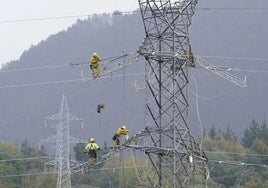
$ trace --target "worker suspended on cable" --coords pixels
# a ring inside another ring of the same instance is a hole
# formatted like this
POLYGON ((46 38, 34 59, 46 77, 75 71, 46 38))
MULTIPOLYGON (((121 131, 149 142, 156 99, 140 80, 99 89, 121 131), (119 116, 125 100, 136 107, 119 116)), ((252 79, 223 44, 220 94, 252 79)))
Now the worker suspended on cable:
POLYGON ((128 132, 129 134, 130 130, 128 130, 126 125, 122 125, 124 126, 119 127, 114 135, 112 139, 113 139, 113 142, 114 150, 118 149, 118 148, 120 144, 120 139, 119 139, 121 135, 125 135, 127 140, 128 138, 128 132))
POLYGON ((85 153, 87 153, 89 157, 88 160, 88 165, 91 166, 89 165, 94 165, 96 163, 97 159, 97 152, 95 151, 100 150, 100 148, 97 143, 96 144, 94 138, 90 138, 89 141, 89 142, 86 146, 84 152, 85 153))
POLYGON ((91 59, 90 60, 90 64, 91 74, 93 78, 99 77, 100 71, 99 63, 97 62, 101 61, 101 58, 95 51, 92 55, 91 59))
POLYGON ((105 107, 105 103, 103 101, 101 104, 97 105, 97 112, 100 113, 102 108, 103 110, 105 107))

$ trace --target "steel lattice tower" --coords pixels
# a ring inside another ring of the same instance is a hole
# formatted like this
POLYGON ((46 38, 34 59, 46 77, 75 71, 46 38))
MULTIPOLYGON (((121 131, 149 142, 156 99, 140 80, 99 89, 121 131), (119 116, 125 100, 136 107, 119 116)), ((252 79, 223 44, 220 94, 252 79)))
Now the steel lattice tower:
POLYGON ((145 129, 128 140, 125 146, 143 151, 147 154, 150 164, 146 171, 146 184, 150 187, 183 187, 187 185, 191 172, 194 171, 196 164, 203 164, 208 173, 206 157, 190 133, 188 126, 188 115, 189 111, 188 94, 189 81, 188 76, 189 67, 195 66, 189 41, 189 27, 191 24, 191 19, 194 14, 196 5, 199 0, 179 0, 175 1, 169 0, 139 0, 139 4, 145 30, 145 38, 138 51, 146 59, 146 90, 149 97, 146 102, 147 124, 145 129))
MULTIPOLYGON (((52 115, 46 118, 46 120, 56 120, 59 122, 56 126, 56 132, 57 130, 56 136, 53 136, 43 140, 43 141, 56 143, 56 153, 55 160, 48 162, 46 165, 54 166, 54 168, 57 173, 57 188, 71 188, 71 177, 70 179, 71 174, 72 164, 70 163, 74 162, 70 159, 69 146, 70 143, 84 143, 85 141, 76 138, 70 137, 69 133, 70 121, 79 120, 83 120, 78 117, 71 114, 70 114, 67 102, 65 95, 63 95, 61 105, 59 112, 59 113, 52 115)), ((75 166, 81 166, 81 164, 75 164, 75 166)))

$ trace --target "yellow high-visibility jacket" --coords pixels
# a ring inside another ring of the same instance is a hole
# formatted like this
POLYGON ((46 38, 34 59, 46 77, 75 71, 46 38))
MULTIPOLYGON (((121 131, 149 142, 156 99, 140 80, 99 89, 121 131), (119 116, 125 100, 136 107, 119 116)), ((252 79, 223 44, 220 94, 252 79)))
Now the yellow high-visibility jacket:
POLYGON ((99 146, 95 143, 88 143, 85 148, 85 152, 89 152, 90 150, 94 150, 95 151, 99 149, 99 146))
POLYGON ((130 133, 130 130, 125 130, 120 127, 120 128, 117 129, 116 134, 119 136, 123 134, 123 135, 127 135, 129 131, 130 133))
POLYGON ((92 56, 90 60, 91 64, 94 64, 98 62, 99 61, 101 61, 101 57, 98 55, 96 56, 92 56))

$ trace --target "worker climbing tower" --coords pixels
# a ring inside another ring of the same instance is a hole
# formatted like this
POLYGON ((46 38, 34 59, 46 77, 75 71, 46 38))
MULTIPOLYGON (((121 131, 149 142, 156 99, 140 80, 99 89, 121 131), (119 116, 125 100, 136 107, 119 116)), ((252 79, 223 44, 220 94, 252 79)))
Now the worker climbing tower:
POLYGON ((195 170, 196 164, 200 166, 204 167, 206 178, 208 178, 207 158, 191 134, 188 125, 189 104, 188 101, 188 87, 189 83, 188 74, 189 67, 195 67, 195 63, 191 50, 189 39, 189 27, 191 24, 191 19, 194 14, 198 0, 139 0, 139 4, 145 30, 145 37, 137 52, 144 57, 146 61, 146 90, 148 94, 148 98, 146 103, 147 121, 146 128, 128 140, 125 145, 130 148, 142 151, 147 155, 150 162, 144 175, 147 186, 160 188, 165 187, 187 187, 191 173, 195 170))

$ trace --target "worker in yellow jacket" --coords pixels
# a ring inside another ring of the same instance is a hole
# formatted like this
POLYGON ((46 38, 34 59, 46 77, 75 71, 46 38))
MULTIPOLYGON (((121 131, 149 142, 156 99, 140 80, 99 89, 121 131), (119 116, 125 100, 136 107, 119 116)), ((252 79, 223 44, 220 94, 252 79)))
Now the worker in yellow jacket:
POLYGON ((90 60, 90 67, 92 72, 91 73, 92 77, 94 78, 99 77, 100 71, 99 63, 97 62, 101 61, 101 58, 95 51, 92 55, 92 56, 90 60))
POLYGON ((121 135, 126 135, 127 140, 128 138, 128 132, 129 134, 130 130, 128 130, 126 125, 122 125, 124 126, 119 127, 114 135, 112 139, 113 139, 113 142, 114 150, 118 149, 118 147, 120 144, 120 139, 119 139, 121 135))
POLYGON ((95 151, 100 150, 100 148, 97 143, 96 144, 94 138, 90 138, 89 141, 89 142, 86 146, 84 150, 84 153, 87 153, 89 157, 88 162, 89 167, 90 165, 94 165, 96 163, 97 159, 97 152, 95 151))

